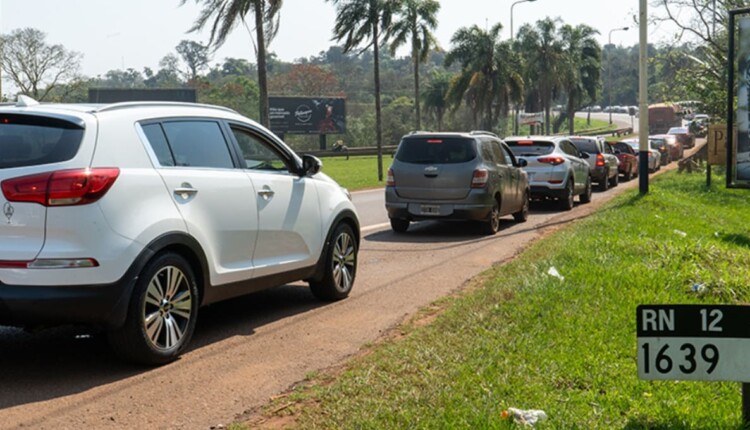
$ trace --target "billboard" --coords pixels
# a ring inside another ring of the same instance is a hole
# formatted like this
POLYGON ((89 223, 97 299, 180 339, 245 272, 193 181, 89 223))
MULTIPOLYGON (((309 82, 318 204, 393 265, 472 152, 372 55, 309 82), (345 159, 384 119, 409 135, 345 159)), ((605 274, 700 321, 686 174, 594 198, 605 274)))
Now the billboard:
POLYGON ((535 113, 518 113, 518 125, 536 125, 544 123, 544 112, 539 112, 535 113))
POLYGON ((737 90, 737 110, 736 117, 738 132, 736 142, 736 155, 733 162, 734 166, 734 184, 746 186, 750 183, 750 17, 744 17, 739 20, 739 26, 738 71, 739 72, 737 90))
POLYGON ((167 89, 133 89, 111 88, 89 88, 88 93, 89 103, 110 103, 134 101, 161 101, 184 102, 196 103, 196 90, 191 88, 167 89))
POLYGON ((269 111, 270 127, 273 132, 279 134, 343 134, 346 130, 345 98, 337 98, 285 97, 269 97, 269 111))

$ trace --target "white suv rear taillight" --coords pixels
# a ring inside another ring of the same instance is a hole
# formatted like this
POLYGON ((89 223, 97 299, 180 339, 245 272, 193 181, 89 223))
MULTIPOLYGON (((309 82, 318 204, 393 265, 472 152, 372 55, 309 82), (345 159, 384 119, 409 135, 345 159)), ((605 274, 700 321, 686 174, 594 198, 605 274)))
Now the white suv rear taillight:
POLYGON ((47 207, 56 206, 68 206, 89 204, 98 200, 105 195, 120 174, 119 168, 94 168, 92 169, 83 169, 63 170, 3 180, 0 184, 4 197, 10 202, 26 202, 37 203, 47 207))

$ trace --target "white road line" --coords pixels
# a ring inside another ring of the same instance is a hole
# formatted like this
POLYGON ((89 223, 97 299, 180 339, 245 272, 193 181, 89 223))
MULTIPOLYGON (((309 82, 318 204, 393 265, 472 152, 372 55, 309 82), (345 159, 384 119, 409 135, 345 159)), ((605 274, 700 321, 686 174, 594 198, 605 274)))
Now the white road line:
POLYGON ((381 229, 385 227, 389 227, 390 226, 390 222, 386 222, 386 223, 371 225, 359 228, 362 233, 366 233, 372 231, 381 229))

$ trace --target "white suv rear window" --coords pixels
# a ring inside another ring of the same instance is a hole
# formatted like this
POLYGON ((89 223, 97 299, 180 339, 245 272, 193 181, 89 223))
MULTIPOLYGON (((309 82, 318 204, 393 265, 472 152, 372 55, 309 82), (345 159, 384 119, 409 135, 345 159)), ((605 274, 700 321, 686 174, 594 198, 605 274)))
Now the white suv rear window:
POLYGON ((84 129, 77 125, 60 119, 39 116, 6 114, 0 114, 0 168, 11 168, 56 163, 72 159, 79 149, 84 129))

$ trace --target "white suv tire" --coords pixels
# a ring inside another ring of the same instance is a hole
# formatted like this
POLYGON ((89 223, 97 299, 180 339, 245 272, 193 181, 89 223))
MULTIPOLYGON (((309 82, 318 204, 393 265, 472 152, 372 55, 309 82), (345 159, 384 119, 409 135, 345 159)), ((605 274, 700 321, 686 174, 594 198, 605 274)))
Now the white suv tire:
POLYGON ((312 280, 308 283, 314 296, 321 300, 328 301, 335 301, 347 298, 352 288, 356 274, 358 250, 356 237, 352 228, 347 223, 340 223, 334 230, 329 244, 326 248, 324 259, 323 274, 321 280, 312 280))
POLYGON ((194 331, 198 312, 199 298, 196 278, 188 262, 179 254, 167 251, 156 256, 146 264, 136 282, 127 311, 127 317, 124 325, 118 329, 108 333, 108 338, 114 350, 121 356, 131 361, 148 365, 164 364, 174 360, 180 355, 189 343, 194 331))

